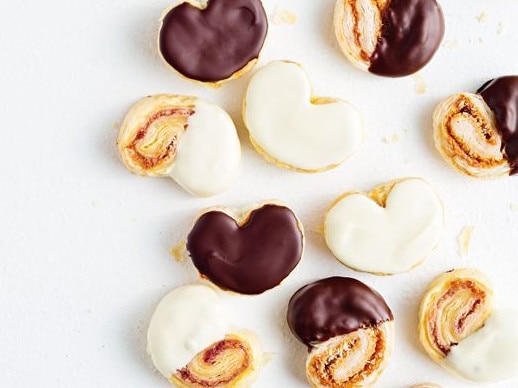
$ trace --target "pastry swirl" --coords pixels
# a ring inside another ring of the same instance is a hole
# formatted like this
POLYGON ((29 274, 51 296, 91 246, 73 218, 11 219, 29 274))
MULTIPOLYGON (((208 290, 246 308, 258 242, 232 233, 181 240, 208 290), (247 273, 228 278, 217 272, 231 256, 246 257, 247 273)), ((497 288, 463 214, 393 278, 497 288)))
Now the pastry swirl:
POLYGON ((336 36, 339 44, 344 54, 350 61, 353 65, 365 71, 370 67, 370 59, 376 47, 381 32, 382 24, 382 12, 386 7, 389 0, 337 0, 334 12, 334 23, 336 36))
POLYGON ((260 360, 255 351, 257 347, 257 340, 253 334, 249 332, 241 331, 241 332, 229 334, 222 340, 211 345, 199 353, 184 367, 180 369, 170 378, 170 382, 177 387, 182 388, 193 388, 222 387, 231 388, 248 387, 259 369, 260 365, 260 360))
POLYGON ((427 352, 434 361, 439 362, 449 354, 451 348, 481 328, 493 310, 493 295, 489 280, 480 272, 474 269, 457 269, 439 276, 429 287, 421 303, 419 311, 419 328, 420 340, 427 352))
POLYGON ((129 170, 139 175, 159 177, 167 175, 176 158, 180 139, 188 127, 188 118, 195 113, 195 105, 196 99, 193 97, 173 95, 158 95, 148 97, 133 106, 121 127, 118 142, 118 147, 124 163, 129 170))
POLYGON ((378 326, 360 329, 354 332, 336 337, 318 345, 311 350, 306 363, 306 376, 312 387, 319 388, 332 388, 367 387, 373 385, 387 365, 389 359, 388 355, 392 353, 392 339, 394 335, 394 327, 393 322, 386 322, 378 326))
POLYGON ((481 96, 477 94, 467 93, 462 93, 450 97, 437 106, 433 115, 434 139, 436 147, 445 160, 455 169, 469 176, 484 178, 509 175, 510 169, 509 165, 501 151, 502 143, 493 114, 481 96))

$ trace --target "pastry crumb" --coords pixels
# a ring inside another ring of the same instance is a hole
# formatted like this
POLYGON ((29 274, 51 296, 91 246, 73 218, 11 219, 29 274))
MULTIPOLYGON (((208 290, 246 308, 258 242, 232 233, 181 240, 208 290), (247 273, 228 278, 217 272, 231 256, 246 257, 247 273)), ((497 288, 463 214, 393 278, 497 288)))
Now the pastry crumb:
POLYGON ((314 233, 320 235, 324 235, 324 224, 320 224, 315 227, 310 227, 308 231, 312 233, 314 233))
POLYGON ((434 383, 424 383, 420 384, 414 385, 410 388, 443 388, 439 385, 434 383))
POLYGON ((479 23, 485 23, 487 21, 488 15, 485 11, 483 11, 475 18, 477 19, 479 23))
POLYGON ((112 128, 116 130, 119 130, 120 128, 120 123, 118 122, 113 122, 112 124, 112 128))
POLYGON ((171 248, 170 253, 173 258, 177 261, 180 262, 184 261, 185 257, 184 252, 185 254, 186 248, 186 242, 187 241, 183 240, 171 248))
POLYGON ((416 94, 421 95, 425 94, 427 90, 427 86, 426 82, 424 78, 420 73, 417 73, 412 76, 415 82, 414 89, 416 93, 416 94))
POLYGON ((505 24, 501 22, 500 21, 497 25, 497 28, 496 33, 499 35, 501 35, 505 28, 505 24))
POLYGON ((396 133, 395 133, 388 135, 384 136, 383 140, 385 143, 390 144, 398 142, 400 139, 398 134, 396 133))
POLYGON ((510 209, 515 212, 518 212, 518 202, 514 202, 510 203, 510 209))
POLYGON ((480 44, 484 43, 484 41, 482 37, 480 37, 479 36, 478 41, 480 44))
POLYGON ((474 232, 475 226, 471 225, 468 225, 464 226, 460 233, 458 237, 459 249, 460 254, 463 256, 467 256, 469 252, 471 240, 473 232, 474 232))
POLYGON ((297 21, 298 20, 297 15, 296 15, 292 12, 286 9, 276 8, 272 16, 272 23, 275 25, 294 25, 297 21))
POLYGON ((450 49, 455 49, 459 47, 459 40, 457 39, 449 39, 451 40, 446 40, 443 45, 445 48, 450 49))
POLYGON ((91 202, 91 206, 94 208, 100 208, 101 206, 101 205, 100 201, 96 200, 94 200, 91 202))

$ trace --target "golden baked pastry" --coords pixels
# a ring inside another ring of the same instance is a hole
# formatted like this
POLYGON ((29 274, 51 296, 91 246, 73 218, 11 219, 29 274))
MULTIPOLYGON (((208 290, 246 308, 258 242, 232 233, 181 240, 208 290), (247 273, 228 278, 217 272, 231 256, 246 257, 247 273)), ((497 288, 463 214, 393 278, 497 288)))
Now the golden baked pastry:
POLYGON ((306 376, 311 386, 317 388, 337 388, 370 387, 375 383, 388 364, 393 350, 394 324, 391 320, 375 327, 368 327, 343 335, 332 338, 314 347, 307 358, 306 367, 306 376))
POLYGON ((440 362, 447 356, 452 346, 456 345, 482 327, 493 310, 493 293, 488 279, 480 271, 473 269, 456 269, 441 275, 432 282, 421 302, 419 310, 419 334, 420 340, 427 352, 434 361, 440 362))
POLYGON ((441 155, 453 168, 466 175, 479 178, 491 178, 509 175, 511 168, 502 151, 502 140, 497 129, 495 118, 490 108, 479 94, 461 93, 450 97, 438 105, 433 114, 434 141, 437 149, 441 155))
POLYGON ((234 124, 230 117, 223 109, 216 105, 191 96, 161 94, 147 97, 136 103, 127 114, 121 126, 118 141, 119 152, 126 167, 133 173, 145 176, 172 178, 188 192, 197 196, 209 196, 217 194, 227 189, 238 175, 241 156, 240 144, 234 124))
POLYGON ((175 386, 181 388, 205 388, 209 387, 240 388, 249 387, 256 378, 262 362, 262 355, 261 348, 257 339, 253 333, 242 330, 228 335, 222 340, 211 345, 199 353, 184 367, 178 370, 169 380, 175 386))

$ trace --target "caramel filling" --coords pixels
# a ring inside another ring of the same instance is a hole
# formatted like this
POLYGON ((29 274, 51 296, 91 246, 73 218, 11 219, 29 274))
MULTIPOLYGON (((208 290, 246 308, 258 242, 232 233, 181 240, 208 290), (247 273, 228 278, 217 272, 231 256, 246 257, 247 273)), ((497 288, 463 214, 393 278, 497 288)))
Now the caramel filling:
POLYGON ((460 95, 450 107, 445 119, 445 130, 447 134, 448 147, 458 156, 464 160, 467 164, 474 167, 487 168, 498 166, 502 164, 501 147, 501 139, 486 113, 481 111, 471 100, 464 95, 460 95))
POLYGON ((196 355, 190 363, 185 367, 177 371, 174 377, 182 382, 183 386, 195 388, 208 387, 224 387, 237 381, 245 374, 252 364, 252 354, 249 345, 236 337, 231 336, 227 336, 224 340, 217 342, 196 355))
POLYGON ((127 152, 134 162, 146 171, 157 170, 171 165, 175 159, 177 154, 179 140, 182 135, 187 129, 189 116, 195 113, 194 108, 169 108, 157 112, 150 116, 146 122, 136 133, 135 137, 126 147, 127 152))
POLYGON ((370 58, 375 48, 375 44, 381 33, 381 15, 387 6, 388 0, 346 0, 346 7, 350 7, 350 12, 352 20, 352 32, 354 43, 358 50, 359 58, 366 63, 370 63, 370 58), (371 28, 375 28, 377 31, 370 31, 371 28), (371 17, 366 19, 366 15, 371 17))
POLYGON ((334 338, 319 346, 311 353, 307 363, 306 370, 309 379, 317 386, 333 388, 346 388, 359 386, 367 380, 375 379, 375 374, 380 372, 382 364, 386 362, 385 358, 388 348, 386 334, 379 326, 373 328, 361 329, 355 332, 334 338))

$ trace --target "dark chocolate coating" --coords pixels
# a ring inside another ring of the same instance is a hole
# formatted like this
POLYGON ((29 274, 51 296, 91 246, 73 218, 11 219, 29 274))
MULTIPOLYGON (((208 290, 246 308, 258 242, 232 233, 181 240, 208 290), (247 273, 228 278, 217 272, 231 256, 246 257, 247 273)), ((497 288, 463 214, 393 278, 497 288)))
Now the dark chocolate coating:
POLYGON ((350 333, 362 328, 373 327, 387 321, 393 320, 393 314, 380 294, 368 286, 356 279, 345 277, 329 277, 307 285, 298 290, 289 301, 287 316, 287 322, 293 334, 303 343, 310 347, 334 337, 350 333))
POLYGON ((294 269, 301 259, 303 248, 303 234, 299 227, 298 220, 291 210, 286 207, 275 205, 265 205, 251 212, 249 220, 240 227, 232 217, 220 211, 211 211, 202 215, 195 224, 187 238, 187 249, 194 265, 202 275, 221 288, 244 294, 259 294, 278 285, 294 269))
POLYGON ((502 150, 511 167, 511 174, 518 174, 518 76, 507 76, 494 79, 486 83, 477 91, 482 97, 493 112, 495 116, 497 127, 502 139, 502 150))
POLYGON ((268 25, 266 14, 260 0, 209 0, 207 7, 202 10, 190 4, 185 2, 171 9, 162 20, 162 24, 159 34, 159 49, 165 61, 185 77, 204 82, 215 82, 227 79, 247 65, 252 60, 258 58, 266 36, 268 25))
POLYGON ((445 26, 443 13, 441 8, 435 0, 391 0, 382 14, 382 27, 381 34, 376 47, 370 59, 371 63, 369 71, 378 75, 393 77, 405 76, 416 72, 423 67, 430 61, 440 45, 444 35, 445 26))

